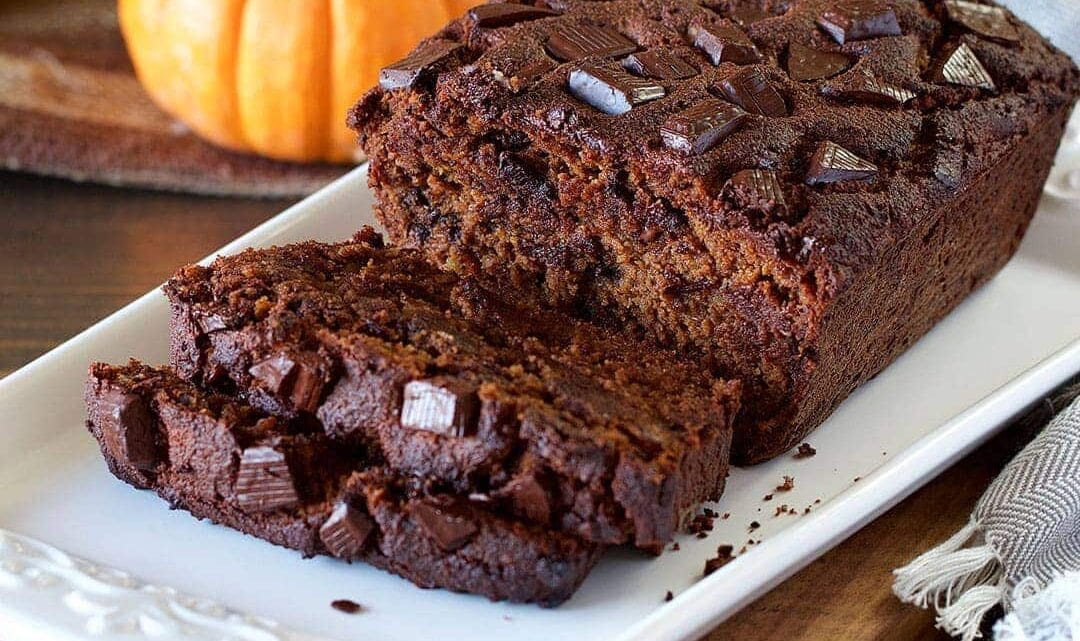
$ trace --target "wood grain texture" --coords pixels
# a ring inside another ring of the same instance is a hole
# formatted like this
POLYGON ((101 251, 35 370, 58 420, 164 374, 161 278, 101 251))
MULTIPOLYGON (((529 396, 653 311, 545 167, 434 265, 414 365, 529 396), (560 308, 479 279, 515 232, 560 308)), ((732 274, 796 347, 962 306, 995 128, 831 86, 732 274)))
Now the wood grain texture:
POLYGON ((239 196, 284 197, 310 194, 348 170, 339 165, 286 163, 220 149, 205 142, 156 107, 140 87, 129 62, 117 23, 114 0, 0 0, 0 167, 85 181, 186 192, 239 196))
MULTIPOLYGON (((162 282, 180 265, 200 258, 287 206, 288 201, 227 200, 112 189, 0 172, 0 375, 8 373, 162 282)), ((898 603, 890 593, 891 571, 948 536, 964 522, 978 497, 1011 456, 1030 439, 1033 428, 1010 429, 869 526, 722 625, 708 637, 708 641, 735 639, 790 640, 831 639, 877 640, 942 638, 928 613, 898 603)))

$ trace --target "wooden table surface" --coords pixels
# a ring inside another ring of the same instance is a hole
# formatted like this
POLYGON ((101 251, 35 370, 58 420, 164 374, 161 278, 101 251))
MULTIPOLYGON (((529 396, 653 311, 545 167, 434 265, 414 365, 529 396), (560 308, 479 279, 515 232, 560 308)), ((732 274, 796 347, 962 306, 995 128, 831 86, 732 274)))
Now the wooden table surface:
MULTIPOLYGON (((7 374, 162 282, 181 264, 199 259, 287 206, 287 201, 228 200, 114 189, 0 172, 0 376, 7 374)), ((940 638, 928 613, 898 603, 890 593, 891 570, 951 534, 963 523, 981 492, 1028 436, 1020 430, 1009 430, 720 627, 707 638, 711 641, 726 639, 847 639, 868 640, 940 638)))

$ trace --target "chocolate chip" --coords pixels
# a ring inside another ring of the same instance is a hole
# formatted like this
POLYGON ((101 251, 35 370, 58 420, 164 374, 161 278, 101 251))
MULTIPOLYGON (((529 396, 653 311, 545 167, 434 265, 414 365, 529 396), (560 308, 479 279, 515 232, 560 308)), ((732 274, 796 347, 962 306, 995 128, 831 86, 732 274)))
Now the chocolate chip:
POLYGON ((109 390, 102 394, 99 401, 102 437, 109 451, 118 459, 141 471, 153 471, 161 460, 162 456, 159 451, 156 423, 146 400, 139 395, 116 390, 109 390))
POLYGON ((479 530, 478 526, 464 514, 457 513, 449 505, 440 505, 428 502, 419 502, 412 506, 412 514, 426 534, 433 539, 440 549, 449 552, 459 549, 469 542, 479 530))
POLYGON ((553 510, 551 496, 549 491, 540 475, 534 471, 528 471, 517 476, 499 490, 498 496, 508 498, 515 512, 524 516, 533 522, 546 524, 550 521, 553 510))
POLYGON ((888 106, 901 106, 915 98, 916 94, 906 89, 886 83, 867 72, 857 74, 854 80, 841 91, 843 95, 858 101, 868 102, 888 106))
POLYGON ((337 504, 331 515, 321 527, 319 531, 321 541, 328 551, 336 558, 351 561, 358 558, 375 529, 375 524, 370 516, 345 502, 337 504))
POLYGON ((689 35, 694 45, 708 55, 714 65, 719 65, 723 62, 730 62, 741 65, 759 62, 761 57, 754 44, 744 32, 733 26, 724 24, 716 26, 700 25, 692 26, 689 31, 689 35))
POLYGON ((935 82, 944 83, 996 91, 996 86, 989 73, 979 60, 973 50, 964 42, 949 51, 940 59, 931 72, 931 77, 935 82))
POLYGON ((434 40, 423 44, 405 58, 386 67, 380 71, 379 79, 381 88, 387 91, 411 88, 434 72, 447 61, 455 57, 462 48, 459 44, 445 40, 434 40))
POLYGON ((670 51, 662 49, 656 49, 646 52, 634 54, 624 59, 622 66, 636 75, 662 80, 677 80, 690 78, 699 74, 698 70, 682 58, 670 51))
POLYGON ((818 148, 811 160, 810 165, 806 178, 806 183, 810 185, 816 185, 863 179, 874 176, 877 171, 877 167, 846 149, 832 142, 824 142, 818 148))
POLYGON ((787 210, 787 206, 782 187, 776 176, 776 172, 758 169, 749 169, 738 172, 729 179, 724 190, 737 205, 744 208, 774 213, 783 217, 787 210))
POLYGON ((817 21, 818 25, 840 44, 844 44, 849 41, 866 39, 884 36, 898 36, 902 34, 895 12, 885 4, 876 0, 845 0, 837 3, 834 7, 821 14, 817 21))
POLYGON ((667 147, 689 154, 700 154, 709 150, 734 131, 748 118, 748 114, 736 105, 717 99, 709 99, 669 118, 661 128, 661 135, 667 147))
POLYGON ((570 25, 562 24, 555 27, 550 31, 546 47, 549 53, 559 60, 572 61, 588 57, 614 57, 627 55, 637 50, 637 45, 618 32, 609 29, 586 24, 570 25))
POLYGON ((475 435, 479 410, 479 402, 475 387, 463 381, 444 381, 436 379, 412 381, 405 386, 400 422, 402 426, 409 429, 429 431, 446 436, 461 438, 475 435))
POLYGON ((790 77, 797 81, 809 81, 827 79, 840 73, 851 67, 851 59, 843 53, 821 51, 796 43, 791 43, 788 52, 787 67, 790 77))
POLYGON ((331 607, 343 613, 352 615, 357 614, 363 611, 363 606, 353 601, 346 599, 339 599, 331 602, 331 607))
POLYGON ((663 97, 665 93, 665 88, 652 81, 635 76, 623 70, 590 66, 571 71, 569 79, 569 89, 574 96, 608 115, 621 115, 629 111, 635 106, 663 97))
POLYGON ((723 79, 719 85, 721 90, 729 100, 740 106, 749 113, 773 117, 782 117, 789 113, 784 99, 768 80, 760 69, 755 67, 749 67, 740 70, 734 74, 723 79))
POLYGON ((275 396, 288 399, 296 410, 312 412, 318 409, 326 379, 321 371, 322 367, 310 357, 295 357, 284 354, 277 354, 256 364, 249 369, 249 373, 257 380, 262 387, 275 396))
POLYGON ((267 512, 297 506, 299 502, 292 475, 287 464, 284 454, 268 446, 258 446, 245 449, 242 453, 234 489, 237 503, 240 508, 248 512, 267 512))
POLYGON ((523 22, 559 15, 556 11, 542 7, 508 3, 506 4, 490 4, 477 6, 468 11, 467 16, 475 26, 486 28, 497 28, 509 26, 523 22))
POLYGON ((1016 42, 1020 40, 1019 30, 1010 22, 1008 12, 1000 7, 972 2, 965 0, 945 0, 944 4, 948 17, 953 21, 980 35, 993 39, 1009 42, 1016 42))

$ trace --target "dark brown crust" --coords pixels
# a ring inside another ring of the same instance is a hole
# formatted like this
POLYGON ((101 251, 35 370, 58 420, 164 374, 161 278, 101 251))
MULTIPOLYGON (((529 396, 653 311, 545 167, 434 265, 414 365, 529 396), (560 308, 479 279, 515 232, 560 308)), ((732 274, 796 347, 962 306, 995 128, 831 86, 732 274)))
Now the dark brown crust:
POLYGON ((176 507, 306 555, 332 555, 319 532, 337 505, 346 503, 371 527, 370 533, 342 560, 366 562, 404 577, 422 587, 436 587, 483 595, 493 599, 556 605, 569 598, 599 557, 603 547, 492 513, 476 504, 439 493, 431 493, 365 462, 364 456, 332 444, 322 435, 305 433, 300 426, 279 421, 234 399, 198 390, 167 370, 149 368, 134 362, 124 368, 98 364, 91 367, 86 390, 90 431, 99 442, 109 467, 117 477, 136 487, 153 490, 176 507), (255 509, 236 498, 237 461, 242 449, 263 446, 284 453, 289 465, 286 478, 300 498, 298 504, 270 509, 255 509), (147 409, 162 446, 160 461, 150 469, 135 466, 111 444, 108 432, 117 426, 111 418, 115 395, 137 398, 147 409), (453 550, 444 550, 416 519, 419 505, 450 505, 469 525, 469 537, 453 550))
POLYGON ((187 267, 165 286, 172 303, 172 363, 184 378, 238 392, 252 404, 276 416, 304 420, 336 441, 371 448, 396 472, 424 479, 458 493, 484 494, 517 515, 604 544, 630 543, 656 552, 674 535, 685 516, 701 502, 720 497, 726 474, 732 422, 738 405, 739 385, 714 381, 709 373, 679 362, 679 356, 620 334, 496 296, 466 280, 433 270, 416 251, 387 248, 369 231, 351 242, 333 245, 309 243, 249 252, 216 261, 210 268, 187 267), (461 402, 477 403, 467 431, 457 435, 402 425, 403 393, 409 382, 433 382, 439 387, 462 390, 461 402), (286 377, 277 375, 282 357, 295 364, 286 377), (299 391, 300 374, 315 382, 299 391), (300 408, 297 394, 311 402, 300 408), (475 389, 475 401, 464 397, 475 389))
POLYGON ((742 463, 759 462, 784 452, 819 424, 848 393, 877 373, 1009 259, 1027 225, 1079 85, 1075 65, 1032 30, 1011 18, 1021 34, 1015 44, 989 40, 947 19, 938 2, 890 1, 903 35, 852 40, 841 46, 815 24, 833 0, 697 2, 692 0, 537 1, 565 14, 501 29, 477 29, 463 20, 450 24, 438 37, 465 45, 461 65, 410 91, 373 90, 355 107, 351 120, 371 160, 370 181, 378 197, 377 214, 396 244, 420 248, 437 265, 537 292, 544 302, 588 317, 639 328, 708 362, 747 385, 747 399, 737 427, 735 458, 742 463), (546 56, 543 44, 553 23, 602 24, 636 41, 641 50, 669 50, 702 72, 691 79, 663 82, 667 95, 611 117, 574 98, 566 88, 567 76, 580 62, 557 64, 546 56), (743 26, 764 60, 756 68, 786 100, 789 115, 757 116, 706 152, 692 156, 665 148, 658 131, 671 115, 716 96, 721 82, 744 67, 726 62, 716 67, 686 36, 697 24, 730 27, 729 14, 752 4, 770 16, 743 26), (831 140, 878 167, 871 178, 807 185, 807 164, 815 149, 831 140), (741 203, 721 189, 730 177, 751 167, 776 171, 788 206, 769 208, 741 203), (792 43, 850 56, 852 67, 822 81, 797 82, 784 69, 786 52, 792 43), (959 43, 967 44, 994 82, 996 91, 934 81, 935 60, 959 43), (872 90, 893 86, 886 97, 872 90))

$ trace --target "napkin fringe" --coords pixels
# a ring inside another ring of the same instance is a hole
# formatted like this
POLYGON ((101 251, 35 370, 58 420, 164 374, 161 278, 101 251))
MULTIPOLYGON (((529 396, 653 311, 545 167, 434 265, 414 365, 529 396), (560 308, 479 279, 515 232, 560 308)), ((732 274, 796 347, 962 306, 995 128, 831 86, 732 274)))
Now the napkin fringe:
POLYGON ((896 570, 893 591, 902 601, 924 608, 934 607, 938 611, 937 625, 943 630, 966 641, 981 637, 980 625, 987 612, 1005 600, 1007 589, 1002 563, 992 548, 979 540, 980 524, 973 518, 968 524, 946 541, 915 559, 905 567, 896 570))

